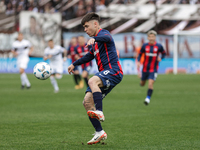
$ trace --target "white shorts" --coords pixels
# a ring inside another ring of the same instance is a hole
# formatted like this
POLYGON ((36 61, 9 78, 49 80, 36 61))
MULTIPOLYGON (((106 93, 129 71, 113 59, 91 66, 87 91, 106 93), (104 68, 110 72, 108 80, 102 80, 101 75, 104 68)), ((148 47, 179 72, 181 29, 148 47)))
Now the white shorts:
POLYGON ((18 58, 17 60, 17 64, 18 68, 26 69, 28 65, 29 59, 29 57, 25 57, 23 58, 18 58))
POLYGON ((52 62, 50 65, 52 69, 52 74, 57 74, 55 73, 62 74, 63 74, 63 63, 52 64, 52 62))

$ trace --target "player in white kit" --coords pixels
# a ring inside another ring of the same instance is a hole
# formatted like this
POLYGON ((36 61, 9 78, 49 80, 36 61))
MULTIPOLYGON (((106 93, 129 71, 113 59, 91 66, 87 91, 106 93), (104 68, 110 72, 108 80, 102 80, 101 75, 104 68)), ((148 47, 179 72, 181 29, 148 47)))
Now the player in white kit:
POLYGON ((52 73, 50 77, 51 84, 52 84, 54 88, 54 92, 57 93, 59 92, 59 88, 57 82, 55 78, 60 79, 62 78, 63 68, 63 61, 66 61, 67 51, 66 49, 58 45, 54 45, 54 44, 53 40, 49 40, 48 42, 48 46, 45 50, 44 52, 44 56, 43 59, 45 60, 50 59, 50 65, 52 69, 52 73), (64 53, 64 60, 62 57, 62 53, 64 53))
POLYGON ((17 58, 17 65, 19 69, 21 81, 21 90, 22 88, 23 90, 26 85, 27 89, 30 89, 31 85, 29 81, 25 72, 25 70, 27 67, 29 60, 29 56, 33 50, 33 48, 31 44, 28 40, 23 39, 23 34, 19 32, 18 35, 18 36, 17 40, 13 43, 12 50, 13 55, 17 58))

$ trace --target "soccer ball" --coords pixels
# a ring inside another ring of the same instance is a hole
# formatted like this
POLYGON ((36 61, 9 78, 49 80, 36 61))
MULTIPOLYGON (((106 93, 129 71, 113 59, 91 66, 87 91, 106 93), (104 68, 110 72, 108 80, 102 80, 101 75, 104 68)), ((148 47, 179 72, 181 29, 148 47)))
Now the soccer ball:
POLYGON ((34 66, 33 73, 35 77, 41 80, 45 80, 50 77, 51 73, 51 69, 52 70, 49 64, 45 62, 41 62, 39 63, 38 63, 34 66))

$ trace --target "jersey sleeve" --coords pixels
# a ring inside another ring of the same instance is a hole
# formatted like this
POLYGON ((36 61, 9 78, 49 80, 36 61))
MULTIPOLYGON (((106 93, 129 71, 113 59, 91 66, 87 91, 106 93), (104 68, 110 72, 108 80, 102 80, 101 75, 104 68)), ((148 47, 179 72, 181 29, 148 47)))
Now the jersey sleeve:
POLYGON ((59 47, 60 51, 62 54, 65 50, 65 48, 60 46, 59 47))
POLYGON ((106 34, 93 37, 94 38, 96 42, 110 42, 112 39, 111 35, 106 33, 106 34))
POLYGON ((90 50, 88 53, 81 58, 77 60, 72 64, 75 66, 79 65, 92 61, 90 60, 94 59, 94 56, 91 52, 90 50))
POLYGON ((140 60, 143 52, 144 54, 145 52, 145 45, 143 44, 139 52, 138 59, 137 57, 139 63, 140 60))
POLYGON ((44 56, 48 56, 48 52, 46 48, 44 51, 44 56))
POLYGON ((160 45, 160 49, 159 50, 161 53, 161 59, 165 59, 164 58, 166 54, 166 53, 162 45, 160 45))

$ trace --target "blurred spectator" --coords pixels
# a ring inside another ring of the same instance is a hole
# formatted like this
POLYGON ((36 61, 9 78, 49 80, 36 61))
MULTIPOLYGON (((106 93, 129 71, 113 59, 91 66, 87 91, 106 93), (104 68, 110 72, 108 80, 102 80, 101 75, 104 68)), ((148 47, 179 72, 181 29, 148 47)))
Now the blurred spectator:
POLYGON ((0 13, 1 13, 5 12, 6 8, 5 3, 4 5, 4 1, 1 1, 0 4, 0 13))
POLYGON ((105 0, 96 0, 96 12, 98 12, 106 8, 105 4, 104 6, 105 0))
POLYGON ((14 14, 14 11, 13 6, 11 2, 9 2, 6 7, 6 15, 10 15, 14 14))

